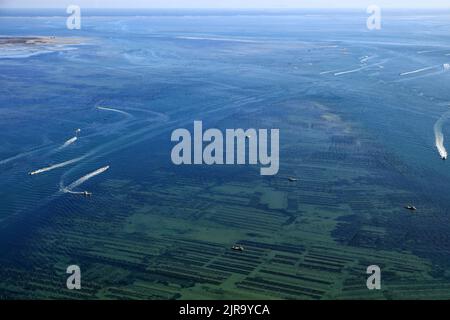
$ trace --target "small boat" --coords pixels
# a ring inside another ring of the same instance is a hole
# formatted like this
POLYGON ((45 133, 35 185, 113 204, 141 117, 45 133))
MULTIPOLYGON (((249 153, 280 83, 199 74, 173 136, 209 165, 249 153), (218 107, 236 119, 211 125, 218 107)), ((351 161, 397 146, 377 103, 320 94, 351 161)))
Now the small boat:
POLYGON ((416 207, 411 205, 408 205, 404 207, 406 209, 411 211, 415 211, 418 209, 416 207))
POLYGON ((240 251, 240 252, 244 251, 244 247, 239 245, 234 245, 230 248, 234 251, 240 251))
POLYGON ((298 179, 293 177, 289 177, 288 179, 290 182, 294 182, 298 181, 298 179))

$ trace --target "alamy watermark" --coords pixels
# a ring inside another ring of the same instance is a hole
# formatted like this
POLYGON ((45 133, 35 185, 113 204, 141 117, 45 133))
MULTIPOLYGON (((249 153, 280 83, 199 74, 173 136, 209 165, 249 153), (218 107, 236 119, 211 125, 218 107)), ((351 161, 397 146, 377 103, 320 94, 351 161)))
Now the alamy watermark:
POLYGON ((370 14, 366 22, 367 28, 370 30, 381 30, 381 8, 376 5, 372 5, 367 8, 367 13, 370 14))
POLYGON ((72 30, 77 29, 77 30, 81 29, 81 8, 77 5, 69 5, 66 10, 66 13, 71 15, 67 18, 66 23, 66 25, 69 30, 72 30))
POLYGON ((71 275, 67 278, 66 285, 69 290, 75 290, 73 289, 80 290, 81 288, 81 270, 79 266, 77 265, 71 265, 67 267, 66 272, 66 273, 71 275))
POLYGON ((379 266, 375 265, 370 265, 372 266, 367 267, 366 273, 370 275, 367 280, 366 283, 368 289, 371 290, 380 290, 381 288, 381 270, 379 266))
POLYGON ((270 137, 267 129, 225 129, 225 137, 220 129, 209 129, 203 132, 203 125, 202 121, 194 121, 193 138, 189 130, 180 128, 173 131, 171 137, 171 142, 178 142, 173 148, 171 154, 172 162, 176 165, 200 165, 204 164, 209 165, 232 165, 236 164, 241 165, 247 164, 254 165, 259 164, 263 166, 260 170, 260 175, 276 175, 279 170, 279 129, 270 129, 270 137), (269 141, 270 139, 270 152, 269 149, 269 141))

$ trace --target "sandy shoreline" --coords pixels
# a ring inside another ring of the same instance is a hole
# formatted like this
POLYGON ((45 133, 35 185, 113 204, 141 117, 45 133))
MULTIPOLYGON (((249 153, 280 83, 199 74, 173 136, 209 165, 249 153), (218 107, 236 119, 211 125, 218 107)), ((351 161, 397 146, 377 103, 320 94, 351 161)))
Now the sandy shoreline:
POLYGON ((7 45, 31 45, 29 46, 36 45, 68 45, 81 44, 83 39, 79 38, 67 38, 51 36, 18 36, 20 37, 12 36, 0 36, 0 46, 7 45))

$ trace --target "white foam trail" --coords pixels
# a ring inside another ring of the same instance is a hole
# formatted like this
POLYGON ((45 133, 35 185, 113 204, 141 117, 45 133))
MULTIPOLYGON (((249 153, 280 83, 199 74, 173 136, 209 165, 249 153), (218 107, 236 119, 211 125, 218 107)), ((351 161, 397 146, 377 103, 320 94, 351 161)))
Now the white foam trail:
POLYGON ((435 126, 434 124, 435 140, 436 146, 441 157, 441 158, 445 159, 449 156, 448 155, 447 151, 444 145, 444 138, 442 130, 443 124, 447 121, 450 116, 450 111, 446 113, 436 122, 435 126))
POLYGON ((338 72, 340 69, 336 70, 333 70, 320 72, 319 74, 322 75, 332 73, 338 72))
POLYGON ((8 158, 0 160, 0 165, 6 164, 15 160, 23 158, 31 155, 37 152, 42 151, 43 151, 49 148, 53 148, 54 147, 50 144, 45 144, 47 145, 42 145, 33 149, 29 150, 8 158))
POLYGON ((66 187, 61 188, 61 190, 65 193, 71 193, 80 194, 84 192, 73 192, 72 190, 79 186, 88 180, 104 172, 110 168, 109 166, 105 166, 90 173, 84 176, 72 183, 66 187))
MULTIPOLYGON (((367 65, 365 64, 355 69, 338 72, 334 73, 334 76, 338 76, 342 75, 349 74, 357 72, 368 69, 373 67, 377 67, 381 68, 383 64, 388 60, 386 59, 379 62, 373 64, 367 65)), ((374 57, 370 57, 368 58, 372 58, 374 57)))
POLYGON ((97 109, 102 110, 114 112, 122 114, 128 116, 126 117, 131 117, 131 114, 128 113, 121 110, 110 108, 97 106, 97 109))
POLYGON ((409 74, 414 74, 430 70, 436 67, 433 66, 431 67, 430 67, 419 69, 412 71, 401 73, 400 72, 400 76, 411 75, 409 74))
POLYGON ((351 73, 354 73, 365 69, 365 67, 360 67, 362 68, 352 69, 354 70, 345 71, 334 73, 334 76, 338 76, 351 73))
POLYGON ((68 140, 60 147, 57 149, 59 150, 63 149, 77 141, 78 138, 76 137, 74 137, 68 140))
POLYGON ((84 157, 81 157, 77 158, 67 161, 57 164, 47 167, 36 170, 29 173, 30 175, 34 175, 39 174, 46 172, 72 164, 81 160, 84 157))
POLYGON ((374 58, 374 56, 364 56, 360 58, 360 63, 363 64, 370 60, 374 58))
POLYGON ((6 159, 4 159, 0 161, 0 165, 8 163, 14 160, 16 160, 26 156, 30 155, 36 151, 37 150, 32 150, 34 151, 25 152, 14 156, 6 159))
POLYGON ((216 41, 233 42, 252 43, 258 43, 258 41, 252 40, 243 39, 231 38, 210 37, 202 37, 184 36, 175 37, 176 39, 193 40, 201 40, 216 41))

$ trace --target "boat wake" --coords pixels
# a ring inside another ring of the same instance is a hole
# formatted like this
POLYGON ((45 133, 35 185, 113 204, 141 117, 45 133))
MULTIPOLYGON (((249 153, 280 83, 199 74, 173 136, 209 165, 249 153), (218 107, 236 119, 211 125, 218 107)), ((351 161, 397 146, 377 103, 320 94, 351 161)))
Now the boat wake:
POLYGON ((185 36, 177 36, 176 39, 187 40, 197 40, 216 41, 231 42, 250 43, 258 43, 258 41, 245 39, 231 38, 211 37, 205 37, 185 36))
POLYGON ((354 73, 372 68, 374 67, 383 68, 383 64, 387 61, 386 59, 381 61, 377 63, 369 64, 371 65, 366 64, 366 62, 367 61, 373 57, 362 57, 366 59, 368 59, 362 62, 361 61, 360 67, 351 70, 347 70, 333 73, 335 77, 336 76, 339 76, 354 73))
POLYGON ((435 66, 430 66, 432 67, 428 67, 415 70, 407 72, 400 73, 400 76, 402 76, 414 74, 419 73, 430 70, 436 68, 435 66))
POLYGON ((42 147, 38 147, 32 150, 24 152, 14 156, 1 160, 0 161, 0 165, 6 164, 15 160, 17 160, 27 156, 31 155, 36 152, 39 151, 46 149, 49 146, 44 146, 42 147))
POLYGON ((133 116, 131 114, 124 111, 112 108, 104 107, 97 106, 96 108, 100 110, 109 111, 119 113, 124 115, 128 117, 129 117, 133 116))
POLYGON ((447 112, 438 120, 434 126, 435 138, 435 143, 438 151, 442 159, 447 159, 448 155, 448 153, 444 145, 444 138, 442 130, 442 128, 444 124, 450 117, 450 111, 448 112, 447 112))
POLYGON ((65 193, 78 194, 88 194, 86 191, 82 192, 74 192, 73 189, 74 189, 81 185, 90 179, 106 171, 110 168, 109 166, 105 166, 90 173, 84 176, 65 187, 61 186, 61 191, 65 193))
POLYGON ((58 148, 58 150, 61 150, 67 147, 77 141, 78 137, 76 137, 76 136, 66 141, 63 145, 58 148))
POLYGON ((36 170, 29 173, 29 175, 35 175, 50 171, 55 169, 64 167, 71 164, 75 163, 83 159, 83 157, 79 157, 71 160, 60 163, 47 167, 36 170))

